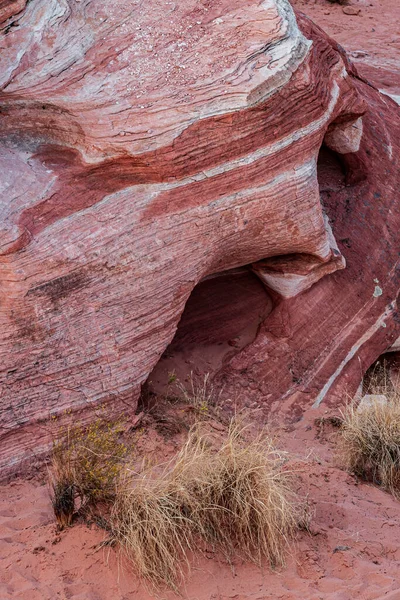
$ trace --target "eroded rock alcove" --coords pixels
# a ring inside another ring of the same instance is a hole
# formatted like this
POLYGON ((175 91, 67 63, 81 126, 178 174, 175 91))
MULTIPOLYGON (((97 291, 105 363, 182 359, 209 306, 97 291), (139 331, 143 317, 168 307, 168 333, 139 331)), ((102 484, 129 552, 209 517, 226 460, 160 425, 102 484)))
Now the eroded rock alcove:
POLYGON ((252 271, 251 266, 247 266, 212 275, 199 282, 192 292, 186 304, 173 339, 164 352, 148 379, 149 390, 160 395, 167 393, 169 381, 176 380, 181 384, 190 379, 199 386, 206 376, 211 377, 215 376, 231 358, 255 340, 260 325, 267 317, 273 307, 273 301, 262 282, 252 271))
POLYGON ((340 48, 301 14, 296 15, 287 0, 189 1, 177 3, 98 0, 14 2, 0 9, 2 43, 0 79, 1 176, 0 315, 1 413, 0 465, 4 472, 46 449, 49 442, 48 420, 90 419, 97 406, 114 413, 134 411, 141 387, 173 339, 186 304, 193 290, 210 276, 250 265, 274 299, 272 309, 257 326, 257 334, 224 363, 214 380, 227 390, 296 418, 306 405, 332 401, 345 385, 355 387, 367 366, 400 335, 397 315, 399 219, 399 111, 395 103, 359 77, 340 48), (317 162, 323 142, 341 160, 347 179, 327 184, 321 204, 317 162))

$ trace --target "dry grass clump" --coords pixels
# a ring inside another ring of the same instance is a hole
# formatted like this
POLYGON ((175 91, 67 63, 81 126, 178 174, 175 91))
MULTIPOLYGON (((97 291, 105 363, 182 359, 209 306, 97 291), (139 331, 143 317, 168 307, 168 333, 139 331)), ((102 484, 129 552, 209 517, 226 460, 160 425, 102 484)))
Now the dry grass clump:
POLYGON ((180 381, 176 379, 176 385, 183 399, 188 405, 192 407, 197 418, 206 418, 210 416, 210 413, 218 401, 219 396, 210 380, 209 373, 207 373, 201 378, 197 380, 192 371, 191 372, 186 385, 180 381))
POLYGON ((201 533, 205 539, 223 553, 230 560, 237 554, 261 566, 263 559, 267 560, 271 566, 282 565, 288 539, 298 526, 301 517, 299 504, 291 489, 290 474, 282 469, 285 460, 282 453, 278 453, 268 438, 261 436, 247 443, 243 437, 244 430, 232 423, 221 446, 215 454, 209 449, 204 449, 201 453, 202 441, 201 437, 195 441, 196 454, 199 458, 196 480, 188 483, 188 487, 193 486, 192 491, 202 502, 198 518, 201 523, 201 533))
POLYGON ((73 516, 78 510, 82 512, 102 502, 112 502, 115 497, 115 483, 121 472, 123 461, 127 451, 125 444, 120 439, 122 425, 118 423, 108 423, 100 419, 85 427, 81 426, 70 428, 61 440, 54 442, 50 470, 51 499, 56 519, 61 527, 70 526, 73 516))
POLYGON ((341 428, 340 455, 342 462, 347 469, 363 479, 377 483, 394 495, 400 498, 400 396, 393 392, 387 399, 386 403, 382 402, 379 398, 371 400, 369 404, 357 406, 353 403, 349 404, 343 412, 343 423, 341 428))
POLYGON ((173 463, 164 467, 161 473, 145 472, 122 485, 115 503, 111 521, 114 534, 133 563, 139 575, 147 579, 157 587, 168 586, 176 591, 188 568, 187 550, 209 545, 220 551, 230 560, 238 554, 260 565, 264 558, 273 566, 283 563, 285 549, 289 538, 299 524, 300 504, 290 488, 289 475, 282 468, 283 460, 268 440, 260 438, 246 443, 241 429, 233 424, 222 442, 216 449, 196 427, 191 430, 188 441, 173 463))
POLYGON ((193 548, 195 526, 192 516, 196 509, 197 498, 189 495, 188 490, 181 486, 179 481, 170 476, 168 472, 164 471, 156 477, 152 474, 142 475, 121 486, 111 514, 111 527, 114 539, 120 543, 128 559, 132 562, 139 577, 150 582, 157 589, 168 587, 177 592, 189 567, 187 552, 193 548))

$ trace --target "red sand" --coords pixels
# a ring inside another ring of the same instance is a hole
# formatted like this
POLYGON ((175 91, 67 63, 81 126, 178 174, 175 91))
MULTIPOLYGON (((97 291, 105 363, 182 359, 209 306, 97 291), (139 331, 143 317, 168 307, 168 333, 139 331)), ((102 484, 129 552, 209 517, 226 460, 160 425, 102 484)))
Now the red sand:
POLYGON ((290 0, 293 6, 306 14, 332 37, 343 46, 348 53, 350 58, 356 65, 360 73, 382 90, 396 96, 400 96, 400 2, 396 0, 348 0, 348 5, 359 8, 361 12, 357 15, 348 15, 343 12, 344 6, 324 0, 290 0))
MULTIPOLYGON (((399 503, 390 495, 371 485, 356 482, 353 477, 333 466, 333 443, 326 432, 321 433, 314 423, 315 411, 309 418, 298 423, 294 429, 280 432, 279 446, 288 449, 293 457, 290 465, 299 471, 302 493, 307 494, 313 514, 310 533, 303 532, 299 534, 285 568, 275 572, 265 569, 264 573, 254 566, 240 563, 235 565, 235 572, 211 553, 196 563, 183 594, 191 600, 260 600, 266 598, 287 600, 310 599, 350 600, 354 598, 400 600, 400 518, 399 503)), ((121 563, 114 550, 96 547, 107 535, 95 526, 77 525, 61 533, 56 531, 46 485, 33 481, 18 480, 0 489, 0 523, 1 529, 0 554, 2 566, 0 573, 0 598, 27 600, 130 600, 136 598, 143 600, 153 597, 121 563)), ((152 430, 145 434, 146 453, 153 453, 159 457, 171 455, 176 444, 152 430)), ((176 596, 165 594, 172 599, 176 596)))
MULTIPOLYGON (((191 600, 259 600, 270 598, 284 600, 359 599, 400 600, 400 504, 388 494, 370 485, 358 483, 350 476, 334 466, 334 444, 319 433, 314 423, 315 411, 310 413, 291 430, 281 432, 279 446, 291 452, 293 465, 300 469, 303 493, 307 494, 314 511, 310 534, 304 532, 299 535, 286 567, 275 573, 267 569, 262 574, 256 567, 246 564, 237 564, 234 572, 211 554, 196 563, 183 595, 191 600)), ((96 548, 106 535, 94 526, 77 525, 61 534, 56 531, 46 485, 34 479, 14 481, 0 488, 0 599, 37 600, 144 600, 153 597, 121 563, 113 550, 96 548)), ((361 13, 357 17, 344 14, 341 6, 322 0, 294 0, 295 6, 304 11, 353 54, 361 72, 392 94, 400 94, 400 3, 396 0, 354 0, 352 4, 361 6, 361 13)), ((158 458, 168 456, 177 448, 174 440, 165 441, 151 430, 146 441, 146 452, 153 451, 158 458)))

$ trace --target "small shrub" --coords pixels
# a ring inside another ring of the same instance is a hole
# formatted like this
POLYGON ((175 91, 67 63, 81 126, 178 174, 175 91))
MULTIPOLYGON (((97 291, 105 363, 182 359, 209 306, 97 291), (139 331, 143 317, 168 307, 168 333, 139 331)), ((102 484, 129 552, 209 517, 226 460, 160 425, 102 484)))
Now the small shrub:
POLYGON ((175 372, 172 372, 168 373, 168 385, 171 385, 176 382, 177 378, 177 376, 175 372))
POLYGON ((400 397, 398 393, 394 392, 387 395, 387 402, 383 403, 378 398, 374 399, 367 405, 357 406, 354 402, 349 404, 343 412, 343 422, 340 432, 340 443, 339 452, 341 461, 348 470, 363 479, 377 483, 397 497, 400 497, 400 397))
POLYGON ((50 473, 51 499, 56 518, 61 528, 70 525, 74 514, 78 511, 82 512, 102 502, 111 502, 115 497, 115 483, 120 474, 127 449, 120 437, 122 427, 120 423, 108 423, 98 419, 86 428, 80 426, 69 429, 64 437, 53 444, 53 449, 50 473))
POLYGON ((273 566, 283 563, 285 550, 289 538, 299 524, 302 507, 290 488, 289 475, 282 468, 283 460, 268 440, 262 438, 246 443, 239 428, 232 424, 219 447, 215 448, 200 431, 198 426, 192 429, 187 442, 173 463, 159 470, 144 473, 124 482, 119 491, 113 510, 111 525, 115 538, 119 541, 141 577, 148 579, 157 588, 167 586, 177 591, 188 569, 187 551, 207 544, 222 552, 230 560, 238 554, 259 564, 265 559, 273 566))
POLYGON ((181 382, 177 380, 177 386, 183 399, 188 405, 192 407, 195 413, 198 418, 206 418, 210 416, 211 409, 214 407, 218 399, 218 395, 215 390, 213 385, 210 380, 209 373, 206 373, 203 378, 199 380, 194 377, 193 373, 191 371, 188 384, 190 385, 186 386, 181 382))

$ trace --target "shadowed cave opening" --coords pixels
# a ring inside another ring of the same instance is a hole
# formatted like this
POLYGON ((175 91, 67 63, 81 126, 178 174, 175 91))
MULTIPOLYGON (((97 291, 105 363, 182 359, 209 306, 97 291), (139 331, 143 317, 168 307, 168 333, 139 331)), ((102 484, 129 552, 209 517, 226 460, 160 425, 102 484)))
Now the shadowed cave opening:
POLYGON ((150 391, 161 394, 165 392, 172 374, 183 383, 193 371, 194 378, 201 380, 206 373, 215 374, 226 361, 255 339, 259 325, 272 310, 272 301, 265 287, 249 267, 242 267, 214 274, 205 278, 196 285, 187 302, 174 337, 150 375, 147 382, 150 391))
POLYGON ((381 394, 385 395, 400 394, 400 354, 399 347, 397 344, 394 349, 390 349, 382 355, 368 368, 363 377, 359 392, 361 395, 370 394, 381 394))
POLYGON ((319 152, 317 164, 317 173, 321 202, 323 206, 329 205, 329 201, 332 193, 340 191, 346 184, 345 180, 346 178, 345 168, 338 154, 324 145, 322 145, 319 152))

